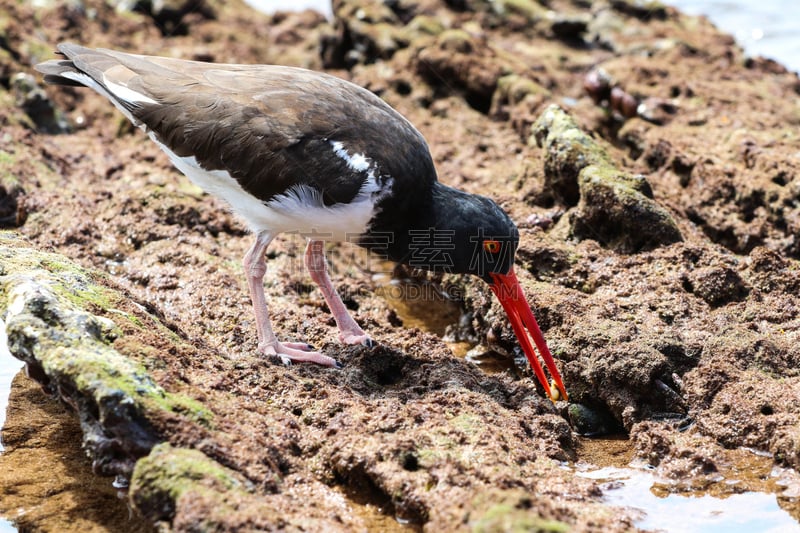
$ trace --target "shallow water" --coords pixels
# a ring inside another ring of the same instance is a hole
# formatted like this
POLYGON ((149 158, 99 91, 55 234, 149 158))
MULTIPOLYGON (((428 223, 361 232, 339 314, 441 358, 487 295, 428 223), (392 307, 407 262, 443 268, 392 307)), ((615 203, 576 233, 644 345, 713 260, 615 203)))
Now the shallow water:
POLYGON ((446 333, 448 326, 458 323, 461 313, 458 303, 450 298, 431 283, 421 283, 408 280, 400 280, 392 278, 390 273, 374 273, 371 280, 376 284, 375 293, 383 298, 394 309, 406 328, 418 328, 443 337, 446 333))
POLYGON ((689 14, 698 15, 706 15, 716 26, 733 35, 749 56, 759 55, 778 61, 794 72, 800 71, 800 34, 797 29, 800 22, 800 3, 796 0, 669 0, 665 2, 676 7, 689 14))
POLYGON ((732 493, 720 498, 703 491, 696 491, 660 494, 663 485, 653 473, 645 469, 606 467, 577 473, 577 475, 599 481, 607 503, 636 510, 640 513, 640 518, 634 523, 637 527, 648 530, 667 531, 676 533, 701 531, 735 533, 800 531, 800 525, 791 514, 780 506, 775 494, 756 492, 732 493))
POLYGON ((608 504, 635 510, 639 516, 634 525, 643 529, 674 533, 715 532, 735 533, 770 532, 800 532, 800 501, 795 495, 800 485, 800 477, 796 472, 775 467, 770 455, 743 449, 730 451, 731 462, 711 475, 678 480, 660 479, 652 469, 631 461, 633 454, 630 442, 623 439, 585 439, 581 439, 580 461, 574 466, 579 476, 598 481, 608 504))
MULTIPOLYGON (((11 355, 8 349, 5 325, 1 318, 0 320, 0 430, 2 429, 6 418, 6 413, 12 380, 22 367, 23 363, 11 355)), ((0 431, 0 453, 2 453, 4 449, 2 438, 2 431, 0 431)), ((0 520, 0 532, 4 531, 2 528, 2 523, 0 520)))

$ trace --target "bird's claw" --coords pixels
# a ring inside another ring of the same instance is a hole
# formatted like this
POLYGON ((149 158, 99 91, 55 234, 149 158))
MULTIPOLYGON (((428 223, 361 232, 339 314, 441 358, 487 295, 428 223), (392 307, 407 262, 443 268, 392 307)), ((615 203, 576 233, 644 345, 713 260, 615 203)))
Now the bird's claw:
POLYGON ((374 347, 376 343, 368 335, 362 331, 358 332, 340 332, 339 339, 343 344, 351 345, 355 345, 359 344, 366 347, 370 348, 374 347))
POLYGON ((319 352, 314 351, 310 345, 305 343, 283 343, 277 341, 259 347, 259 351, 268 356, 278 356, 283 364, 288 366, 296 362, 309 362, 319 364, 323 366, 334 367, 339 368, 341 365, 334 359, 319 352))
POLYGON ((313 345, 307 343, 301 342, 285 342, 281 344, 285 347, 291 348, 293 349, 307 352, 311 351, 315 351, 313 345))
MULTIPOLYGON (((293 359, 289 356, 285 354, 277 354, 283 364, 288 367, 293 365, 293 359)), ((344 369, 344 365, 337 360, 333 359, 333 363, 332 367, 338 370, 344 369)), ((323 356, 326 357, 328 356, 323 356)))

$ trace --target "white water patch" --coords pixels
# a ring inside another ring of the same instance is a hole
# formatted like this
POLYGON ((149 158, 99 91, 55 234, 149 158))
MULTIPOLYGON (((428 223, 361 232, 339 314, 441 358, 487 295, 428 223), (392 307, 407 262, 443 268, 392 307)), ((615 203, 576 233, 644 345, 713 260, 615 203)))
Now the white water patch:
POLYGON ((2 441, 2 430, 6 417, 6 412, 13 378, 17 375, 23 366, 23 362, 13 357, 9 351, 5 323, 0 318, 0 454, 4 449, 2 441))
POLYGON ((284 0, 245 0, 247 4, 260 11, 267 14, 271 14, 278 11, 290 11, 294 12, 309 9, 314 10, 322 14, 329 20, 333 19, 332 0, 294 0, 290 1, 284 0))
POLYGON ((605 467, 595 470, 577 472, 578 476, 599 481, 604 494, 604 504, 632 509, 639 515, 633 525, 644 530, 671 533, 753 533, 777 533, 800 532, 800 525, 795 518, 778 504, 775 494, 750 491, 718 497, 707 493, 673 493, 660 497, 653 489, 658 480, 652 471, 636 468, 605 467))

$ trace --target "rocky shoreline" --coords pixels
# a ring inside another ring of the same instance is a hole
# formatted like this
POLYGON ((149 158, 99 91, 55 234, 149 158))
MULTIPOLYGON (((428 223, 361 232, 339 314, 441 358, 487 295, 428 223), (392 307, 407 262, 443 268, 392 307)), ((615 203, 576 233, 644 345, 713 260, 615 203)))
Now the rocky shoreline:
MULTIPOLYGON (((36 3, 0 1, 0 225, 0 310, 12 354, 26 362, 28 375, 77 415, 95 472, 129 484, 126 500, 147 523, 170 530, 369 530, 341 495, 374 503, 415 530, 631 531, 636 516, 605 505, 598 484, 561 466, 582 456, 581 434, 626 433, 636 457, 679 486, 708 482, 723 468, 727 449, 746 447, 770 453, 777 466, 800 468, 800 365, 798 295, 800 288, 800 79, 773 61, 745 57, 729 35, 654 1, 404 0, 396 2, 336 1, 331 23, 314 12, 262 15, 237 1, 142 3, 132 12, 98 0, 36 3), (287 235, 271 249, 266 289, 280 334, 303 337, 344 363, 343 371, 298 365, 288 368, 258 355, 240 261, 250 241, 240 222, 172 169, 165 156, 89 90, 44 88, 30 66, 52 57, 55 43, 66 40, 142 53, 221 62, 278 63, 329 71, 374 91, 411 120, 428 140, 442 182, 494 198, 509 212, 521 231, 518 274, 570 390, 570 403, 545 400, 525 364, 509 364, 520 356, 504 314, 485 287, 469 279, 395 270, 343 246, 331 249, 335 283, 358 321, 380 343, 374 349, 336 344, 335 326, 303 271, 301 240, 287 235), (457 295, 460 315, 445 337, 474 344, 471 360, 505 359, 510 369, 492 374, 454 354, 438 335, 404 325, 396 310, 375 292, 377 273, 457 295)), ((14 499, 13 479, 0 477, 0 516, 23 504, 14 499)), ((790 485, 778 502, 800 521, 800 486, 790 485)), ((36 517, 19 516, 18 526, 36 529, 36 517)))

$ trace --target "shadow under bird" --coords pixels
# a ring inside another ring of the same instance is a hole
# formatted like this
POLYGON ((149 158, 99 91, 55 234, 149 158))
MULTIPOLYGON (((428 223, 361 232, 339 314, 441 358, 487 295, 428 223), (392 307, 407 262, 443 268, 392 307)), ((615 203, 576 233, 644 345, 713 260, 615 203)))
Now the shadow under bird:
POLYGON ((111 101, 135 125, 141 127, 189 179, 209 193, 225 200, 256 236, 243 261, 255 314, 260 353, 279 356, 285 363, 304 361, 338 367, 339 363, 303 342, 278 341, 271 326, 263 285, 266 268, 265 250, 280 232, 296 232, 308 240, 304 261, 312 279, 319 287, 338 325, 340 342, 372 346, 372 340, 351 317, 329 278, 324 253, 325 241, 351 241, 395 261, 430 270, 474 274, 487 282, 501 303, 526 356, 550 399, 568 398, 561 377, 514 272, 513 263, 519 239, 518 230, 506 213, 492 200, 440 184, 426 141, 417 129, 375 94, 350 82, 326 74, 287 66, 218 64, 132 54, 63 43, 57 47, 63 58, 36 65, 49 84, 90 87, 111 101), (529 338, 529 331, 556 386, 551 388, 529 338), (433 235, 425 250, 419 250, 420 235, 433 235))

